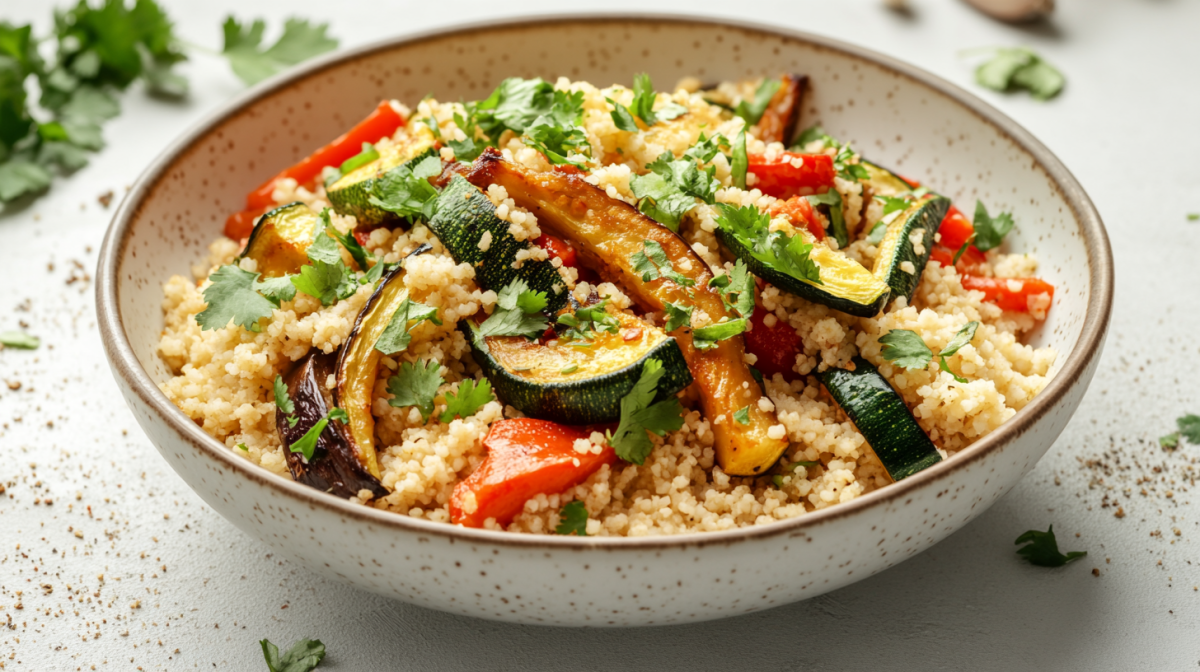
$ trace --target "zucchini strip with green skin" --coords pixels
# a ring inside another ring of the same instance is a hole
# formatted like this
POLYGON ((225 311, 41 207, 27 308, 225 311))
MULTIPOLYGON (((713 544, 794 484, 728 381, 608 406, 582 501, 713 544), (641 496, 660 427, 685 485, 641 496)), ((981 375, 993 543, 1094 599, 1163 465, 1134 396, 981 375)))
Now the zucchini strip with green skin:
POLYGON ((437 155, 435 138, 427 128, 422 127, 418 135, 405 134, 383 150, 379 158, 355 169, 336 180, 326 191, 332 209, 339 214, 354 216, 362 229, 403 221, 398 215, 374 205, 369 202, 376 181, 388 173, 404 166, 412 166, 424 158, 437 155))
POLYGON ((256 262, 257 270, 264 277, 278 277, 299 272, 300 267, 309 263, 306 252, 313 241, 313 232, 319 216, 306 205, 300 202, 293 202, 273 209, 262 215, 252 230, 243 253, 236 259, 249 258, 256 262))
POLYGON ((498 397, 528 416, 568 425, 584 425, 614 422, 620 420, 620 403, 638 381, 647 360, 656 359, 662 363, 665 373, 658 383, 655 401, 664 399, 684 388, 693 380, 677 342, 658 329, 632 316, 619 314, 620 327, 617 333, 600 332, 583 348, 578 342, 555 339, 554 343, 543 343, 520 337, 480 337, 473 322, 463 319, 458 325, 471 345, 473 357, 483 370, 498 397))
MULTIPOLYGON (((504 187, 517 204, 535 214, 542 229, 571 242, 584 259, 604 277, 623 286, 627 294, 645 310, 662 311, 666 302, 693 306, 693 320, 710 325, 729 317, 720 296, 707 285, 712 276, 709 268, 681 237, 576 175, 560 172, 533 173, 507 162, 495 150, 488 150, 476 160, 467 178, 481 188, 494 183, 504 187), (633 267, 632 255, 643 250, 645 241, 659 242, 677 272, 695 282, 692 288, 683 287, 664 277, 646 283, 633 267)), ((717 342, 716 347, 702 352, 693 346, 691 327, 681 327, 673 332, 697 385, 706 416, 712 424, 718 460, 723 470, 730 475, 754 475, 764 473, 788 446, 787 438, 771 439, 767 430, 778 422, 774 411, 763 411, 758 404, 763 394, 745 362, 741 335, 717 342), (734 413, 748 406, 750 419, 746 425, 734 421, 734 413)))
POLYGON ((884 236, 879 245, 873 272, 874 276, 891 287, 891 299, 902 297, 911 302, 912 295, 918 285, 935 243, 934 237, 949 207, 949 200, 939 195, 916 200, 888 224, 884 236), (906 261, 912 264, 911 272, 903 266, 906 261), (913 242, 914 236, 920 242, 913 242))
POLYGON ((858 356, 852 360, 854 370, 831 368, 819 374, 822 384, 862 434, 893 480, 900 480, 941 461, 940 455, 929 437, 916 421, 898 393, 873 365, 858 356))

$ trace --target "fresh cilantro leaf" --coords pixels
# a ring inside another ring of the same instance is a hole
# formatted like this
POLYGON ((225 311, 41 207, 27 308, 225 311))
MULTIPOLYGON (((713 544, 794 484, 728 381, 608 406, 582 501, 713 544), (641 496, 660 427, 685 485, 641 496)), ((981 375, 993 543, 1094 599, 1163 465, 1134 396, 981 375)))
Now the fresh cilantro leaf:
POLYGON ((818 124, 803 130, 791 149, 796 150, 804 150, 810 144, 818 141, 822 142, 823 147, 836 146, 840 146, 840 143, 826 133, 824 129, 818 124))
POLYGON ((1001 212, 994 218, 989 216, 986 208, 982 202, 977 200, 975 214, 973 222, 974 230, 974 246, 981 251, 986 251, 998 247, 1014 226, 1014 222, 1010 213, 1001 212))
MULTIPOLYGON (((533 292, 522 278, 517 277, 499 291, 497 295, 497 305, 499 309, 506 310, 516 310, 522 302, 521 299, 522 295, 531 294, 540 295, 543 300, 545 299, 545 294, 540 292, 533 292)), ((527 305, 532 305, 527 302, 534 301, 537 299, 526 299, 527 305)))
POLYGON ((401 303, 393 314, 388 324, 375 343, 374 349, 386 355, 392 355, 405 350, 411 341, 410 322, 415 326, 421 322, 427 320, 437 325, 441 325, 442 321, 437 317, 437 308, 412 301, 406 297, 401 303))
POLYGON ((873 226, 866 239, 870 244, 878 245, 883 239, 886 234, 887 228, 887 223, 881 219, 873 226))
MULTIPOLYGON (((56 165, 66 171, 74 171, 88 164, 88 157, 85 150, 68 142, 44 141, 38 150, 36 163, 43 167, 48 168, 52 165, 56 165)), ((4 168, 0 166, 0 172, 4 168)))
POLYGON ((542 311, 548 306, 548 300, 544 292, 530 291, 521 291, 517 296, 515 307, 528 314, 537 313, 542 311))
POLYGON ((1086 551, 1068 552, 1065 556, 1060 552, 1051 525, 1047 531, 1029 530, 1018 537, 1014 543, 1018 545, 1027 544, 1016 551, 1030 563, 1038 566, 1049 567, 1060 567, 1076 559, 1087 555, 1086 551))
POLYGON ((732 145, 731 174, 733 186, 742 189, 747 189, 746 176, 748 169, 748 159, 746 147, 745 130, 744 125, 739 131, 732 145))
POLYGON ((733 418, 736 423, 743 425, 749 425, 749 406, 746 406, 733 413, 733 418))
POLYGON ((667 318, 664 328, 665 332, 670 332, 685 326, 691 326, 691 318, 694 308, 692 305, 685 306, 669 302, 664 302, 664 308, 667 318))
POLYGON ((969 343, 973 338, 980 324, 978 321, 970 321, 959 330, 943 349, 939 352, 939 356, 946 357, 956 354, 961 348, 969 343))
POLYGON ((837 189, 831 188, 822 194, 805 196, 814 207, 821 205, 828 205, 829 231, 838 243, 839 248, 843 248, 849 245, 849 236, 844 219, 842 198, 837 189))
POLYGON ((701 171, 693 158, 675 159, 668 150, 646 167, 652 172, 645 175, 636 175, 631 178, 631 188, 635 196, 639 198, 639 210, 676 232, 682 216, 696 206, 695 197, 709 204, 714 202, 716 190, 720 188, 720 184, 715 178, 715 166, 701 171))
POLYGON ((563 314, 558 316, 557 323, 570 327, 562 335, 565 339, 580 341, 589 341, 594 339, 598 332, 606 332, 614 334, 619 331, 619 322, 616 317, 608 314, 605 308, 608 302, 607 298, 591 305, 580 307, 572 314, 563 314))
POLYGON ((479 408, 495 399, 489 382, 485 377, 477 385, 473 379, 469 378, 461 382, 457 392, 447 392, 445 398, 447 409, 441 415, 439 420, 443 423, 450 423, 457 415, 466 418, 475 414, 479 408))
POLYGON ((260 18, 247 27, 230 15, 223 25, 224 43, 222 54, 226 56, 235 74, 247 85, 253 85, 287 68, 310 58, 337 48, 339 41, 326 35, 328 24, 312 24, 302 19, 288 19, 285 23, 283 32, 278 41, 269 47, 263 48, 262 41, 265 24, 260 18))
POLYGON ((298 291, 318 299, 324 307, 331 305, 338 300, 353 294, 357 285, 348 269, 339 261, 337 265, 315 260, 312 264, 302 266, 298 275, 289 276, 290 281, 298 291))
POLYGON ((782 85, 782 81, 778 79, 766 78, 758 86, 752 99, 740 101, 733 113, 745 119, 747 125, 757 124, 766 110, 772 98, 782 85))
POLYGON ((1017 89, 1026 89, 1037 100, 1047 100, 1057 95, 1065 85, 1065 78, 1061 72, 1046 62, 1038 54, 1027 48, 995 48, 991 58, 976 68, 975 75, 977 83, 986 88, 1001 92, 1017 89))
POLYGON ((485 321, 478 326, 476 333, 477 340, 481 342, 484 336, 524 336, 532 340, 541 335, 548 326, 548 319, 539 312, 547 305, 546 293, 530 291, 527 283, 519 277, 515 279, 499 291, 496 309, 485 321))
POLYGON ((1173 433, 1160 437, 1159 442, 1161 447, 1170 449, 1174 449, 1178 447, 1180 440, 1180 432, 1173 432, 1173 433))
MULTIPOLYGON (((686 113, 688 108, 673 102, 669 102, 657 112, 653 110, 657 95, 648 74, 644 73, 635 76, 633 89, 634 97, 627 114, 631 114, 638 117, 648 126, 652 126, 660 121, 668 121, 686 113)), ((616 122, 616 116, 614 112, 614 122, 616 122)))
POLYGON ((245 452, 248 452, 249 450, 248 446, 244 443, 239 443, 235 446, 239 449, 245 452))
POLYGON ((10 159, 0 164, 0 201, 10 201, 26 193, 36 193, 49 187, 53 176, 43 167, 31 161, 19 159, 10 159))
POLYGON ((445 142, 454 152, 456 160, 466 162, 474 160, 482 151, 483 147, 478 147, 472 138, 467 138, 463 140, 449 140, 445 142))
POLYGON ((752 256, 775 270, 813 284, 823 284, 820 278, 820 267, 809 257, 814 245, 806 242, 801 235, 788 236, 781 231, 770 232, 770 216, 753 206, 736 207, 722 203, 716 206, 718 212, 716 221, 719 226, 730 233, 749 250, 752 256))
POLYGON ((939 369, 951 375, 954 380, 964 384, 969 382, 967 379, 956 374, 949 366, 945 356, 939 357, 939 369))
POLYGON ((439 156, 429 156, 419 162, 414 167, 404 166, 388 172, 376 180, 368 199, 371 204, 399 215, 414 223, 421 219, 428 220, 436 213, 438 191, 427 179, 441 173, 442 165, 439 156))
POLYGON ((692 330, 693 346, 702 351, 715 348, 719 341, 729 339, 746 331, 748 323, 745 317, 732 320, 692 330))
POLYGON ((250 331, 260 331, 258 321, 263 318, 270 317, 276 305, 255 290, 255 282, 260 275, 232 265, 225 265, 218 268, 209 278, 211 284, 204 290, 203 295, 207 306, 205 310, 195 315, 196 322, 200 325, 202 330, 212 330, 224 328, 231 320, 236 324, 250 331))
POLYGON ((677 397, 672 396, 656 403, 651 403, 656 396, 658 384, 665 372, 660 361, 656 359, 648 359, 644 365, 638 381, 621 402, 620 422, 617 429, 609 438, 609 443, 621 459, 636 464, 642 465, 654 446, 645 432, 649 431, 661 437, 668 431, 676 431, 683 426, 682 408, 677 397))
POLYGON ((696 143, 686 150, 684 155, 703 163, 708 163, 720 152, 722 146, 729 147, 729 142, 722 134, 718 133, 714 134, 712 138, 707 138, 702 131, 696 143))
POLYGON ((289 426, 294 427, 298 420, 295 416, 295 408, 293 400, 289 397, 287 386, 280 375, 277 375, 273 384, 273 390, 274 398, 277 409, 283 412, 287 417, 289 426))
POLYGON ((421 413, 423 421, 427 422, 434 409, 434 400, 441 385, 445 382, 440 372, 442 366, 433 360, 419 360, 415 363, 403 362, 395 375, 387 379, 387 390, 393 397, 387 401, 389 405, 399 408, 416 406, 421 413))
POLYGON ((857 155, 848 143, 838 145, 838 151, 834 158, 834 169, 838 177, 847 180, 870 180, 870 174, 865 167, 858 163, 854 162, 857 155))
POLYGON ((556 100, 553 85, 539 78, 528 79, 514 78, 505 79, 486 100, 479 101, 472 106, 472 117, 479 130, 494 144, 505 130, 511 130, 521 136, 539 117, 551 113, 556 100))
POLYGON ((549 112, 540 115, 524 129, 524 137, 528 145, 543 153, 551 163, 556 165, 569 164, 579 166, 586 165, 583 161, 568 159, 571 153, 590 155, 590 145, 586 133, 579 125, 582 115, 583 92, 567 92, 555 90, 549 112))
POLYGON ((18 331, 8 331, 4 332, 0 332, 0 348, 35 349, 40 346, 40 339, 34 336, 18 331))
POLYGON ((606 97, 605 100, 614 108, 610 114, 615 126, 620 130, 630 132, 639 132, 640 130, 633 116, 630 112, 628 108, 606 97))
MULTIPOLYGON (((371 265, 375 260, 375 256, 365 249, 357 240, 352 233, 347 233, 343 234, 334 227, 330 225, 326 229, 330 236, 337 240, 348 252, 354 260, 359 269, 365 272, 381 264, 371 265)), ((328 216, 327 210, 322 213, 323 218, 328 216)))
MULTIPOLYGON (((737 295, 731 304, 733 309, 742 317, 749 318, 754 311, 756 286, 753 277, 750 273, 744 261, 738 259, 735 263, 734 267, 728 275, 730 281, 728 286, 720 290, 727 303, 730 296, 737 295)), ((819 277, 815 280, 819 282, 819 277)))
MULTIPOLYGON (((320 419, 300 438, 288 446, 290 452, 302 454, 306 462, 311 461, 321 435, 331 419, 336 419, 342 422, 348 422, 348 417, 344 410, 334 407, 325 416, 320 419)), ((294 425, 289 418, 289 424, 294 425)))
POLYGON ((569 535, 588 536, 586 532, 588 513, 586 507, 582 501, 575 500, 563 506, 559 515, 560 521, 555 530, 556 534, 569 535))
POLYGON ((1181 434, 1191 443, 1195 445, 1200 445, 1200 416, 1193 414, 1188 414, 1177 419, 1177 426, 1181 434))
POLYGON ((682 287, 690 287, 695 285, 695 281, 675 271, 672 264, 661 245, 654 241, 646 240, 643 244, 643 250, 635 253, 631 257, 634 271, 640 274, 644 282, 650 282, 661 278, 665 278, 682 287))
POLYGON ((318 640, 302 639, 293 644, 286 653, 281 656, 276 646, 264 638, 260 643, 270 672, 310 672, 318 666, 325 656, 325 646, 318 640))
POLYGON ((881 354, 883 358, 905 369, 922 369, 927 367, 933 358, 933 354, 919 334, 912 330, 898 329, 893 329, 878 339, 883 346, 881 354))

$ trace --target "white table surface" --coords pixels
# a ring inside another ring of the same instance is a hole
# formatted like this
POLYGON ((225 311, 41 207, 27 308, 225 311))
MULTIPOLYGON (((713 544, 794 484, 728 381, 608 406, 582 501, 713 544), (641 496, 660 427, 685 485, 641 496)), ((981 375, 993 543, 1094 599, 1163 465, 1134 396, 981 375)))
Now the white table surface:
MULTIPOLYGON (((515 626, 442 614, 345 588, 280 559, 210 510, 167 466, 142 434, 117 392, 97 338, 90 275, 111 211, 96 203, 103 191, 123 191, 165 144, 242 88, 221 60, 199 53, 183 68, 192 82, 192 96, 183 105, 154 101, 135 86, 123 97, 123 114, 104 128, 109 147, 30 206, 0 215, 0 331, 24 322, 46 342, 38 352, 0 351, 0 381, 21 382, 19 391, 0 389, 0 621, 0 668, 6 670, 265 669, 257 642, 264 636, 283 646, 305 635, 325 641, 329 670, 639 669, 878 670, 1186 670, 1200 668, 1200 493, 1185 480, 1197 476, 1198 445, 1164 453, 1155 442, 1183 412, 1200 412, 1197 289, 1200 285, 1200 223, 1187 223, 1185 212, 1200 212, 1200 76, 1200 2, 1063 0, 1052 23, 1031 29, 999 25, 950 0, 912 0, 912 17, 893 14, 876 2, 659 2, 657 9, 776 23, 856 42, 916 64, 975 91, 1023 124, 1060 156, 1088 190, 1106 221, 1116 255, 1118 284, 1112 329, 1099 372, 1075 418, 1034 472, 981 517, 932 549, 884 573, 817 599, 724 621, 654 629, 594 631, 515 626), (1068 89, 1050 104, 979 90, 957 52, 970 47, 1023 44, 1034 46, 1068 75, 1068 89), (1053 523, 1064 549, 1087 549, 1089 557, 1059 570, 1032 567, 1013 553, 1018 534, 1053 523), (1102 504, 1105 494, 1123 506, 1124 519, 1102 504)), ((327 20, 344 46, 463 21, 548 11, 646 8, 647 2, 319 2, 312 0, 173 1, 165 3, 185 40, 216 48, 224 14, 268 17, 275 27, 288 14, 327 20)), ((5 1, 3 18, 48 25, 49 3, 5 1)))

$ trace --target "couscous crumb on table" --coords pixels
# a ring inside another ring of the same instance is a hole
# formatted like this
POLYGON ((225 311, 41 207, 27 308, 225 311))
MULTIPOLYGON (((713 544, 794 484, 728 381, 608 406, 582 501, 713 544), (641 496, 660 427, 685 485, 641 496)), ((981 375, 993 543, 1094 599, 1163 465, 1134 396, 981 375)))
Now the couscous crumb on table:
POLYGON ((999 251, 1013 220, 979 205, 970 220, 935 191, 874 164, 816 127, 796 133, 806 78, 789 75, 704 88, 686 79, 671 93, 655 92, 644 75, 632 87, 506 79, 488 99, 464 104, 425 98, 414 109, 386 100, 359 126, 255 190, 189 277, 174 276, 164 284, 164 328, 158 351, 174 374, 161 388, 178 407, 230 450, 267 470, 379 509, 439 522, 520 532, 628 536, 677 534, 766 524, 846 502, 952 456, 1003 424, 1035 397, 1049 380, 1057 353, 1021 341, 1051 311, 1054 287, 1036 277, 1036 258, 999 251))

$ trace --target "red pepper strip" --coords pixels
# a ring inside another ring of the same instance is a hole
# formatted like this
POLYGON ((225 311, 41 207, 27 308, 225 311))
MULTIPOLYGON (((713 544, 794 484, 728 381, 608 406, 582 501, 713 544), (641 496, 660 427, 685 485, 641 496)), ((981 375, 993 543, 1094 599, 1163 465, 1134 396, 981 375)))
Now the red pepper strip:
MULTIPOLYGON (((979 275, 979 266, 986 263, 986 256, 974 247, 970 245, 959 259, 955 269, 962 275, 972 274, 979 275)), ((953 263, 953 259, 958 250, 938 244, 932 248, 930 259, 938 261, 944 266, 949 266, 953 263)))
POLYGON ((796 355, 802 350, 802 339, 787 322, 776 320, 774 326, 768 328, 764 321, 768 311, 760 305, 755 308, 751 321, 752 325, 751 329, 743 334, 745 349, 758 357, 753 366, 763 374, 764 378, 770 378, 778 372, 787 380, 794 380, 802 377, 792 369, 796 362, 796 355))
POLYGON ((249 194, 247 200, 247 209, 267 207, 274 204, 272 196, 275 182, 284 178, 293 178, 299 184, 306 184, 315 180, 325 167, 339 165, 361 152, 363 142, 373 143, 384 137, 390 136, 399 128, 405 125, 405 119, 386 100, 380 102, 371 114, 348 131, 299 162, 276 175, 249 194))
POLYGON ((966 275, 961 278, 963 289, 982 291, 987 301, 994 303, 1005 310, 1024 312, 1029 312, 1028 298, 1045 293, 1053 297, 1055 287, 1038 278, 1000 278, 966 275))
POLYGON ((805 197, 796 196, 784 201, 777 201, 771 205, 769 212, 772 217, 782 214, 788 217, 796 228, 805 227, 818 240, 824 240, 826 233, 811 204, 805 197))
POLYGON ((229 216, 225 224, 224 231, 225 236, 234 240, 240 240, 248 237, 252 231, 257 221, 269 208, 262 208, 236 212, 229 216))
POLYGON ((939 239, 940 244, 954 251, 960 249, 962 245, 974 235, 973 224, 955 207, 951 205, 938 229, 939 239))
POLYGON ((574 450, 573 443, 590 435, 590 429, 565 426, 553 422, 529 418, 499 420, 492 425, 484 441, 487 457, 473 473, 455 486, 450 501, 451 522, 469 527, 482 527, 486 519, 493 518, 499 525, 507 525, 522 511, 527 500, 539 494, 559 493, 584 481, 602 466, 617 461, 615 451, 607 445, 598 455, 591 452, 581 453, 574 450))
POLYGON ((821 193, 834 185, 833 157, 822 154, 803 154, 791 152, 782 152, 773 159, 767 160, 765 155, 749 155, 748 160, 748 172, 758 177, 753 186, 768 195, 778 198, 787 199, 794 196, 821 193), (798 158, 804 161, 800 167, 795 167, 791 161, 798 158))
POLYGON ((537 246, 545 250, 551 258, 557 258, 561 260, 563 265, 572 268, 577 267, 577 255, 575 250, 565 241, 557 237, 543 233, 532 242, 537 246))

